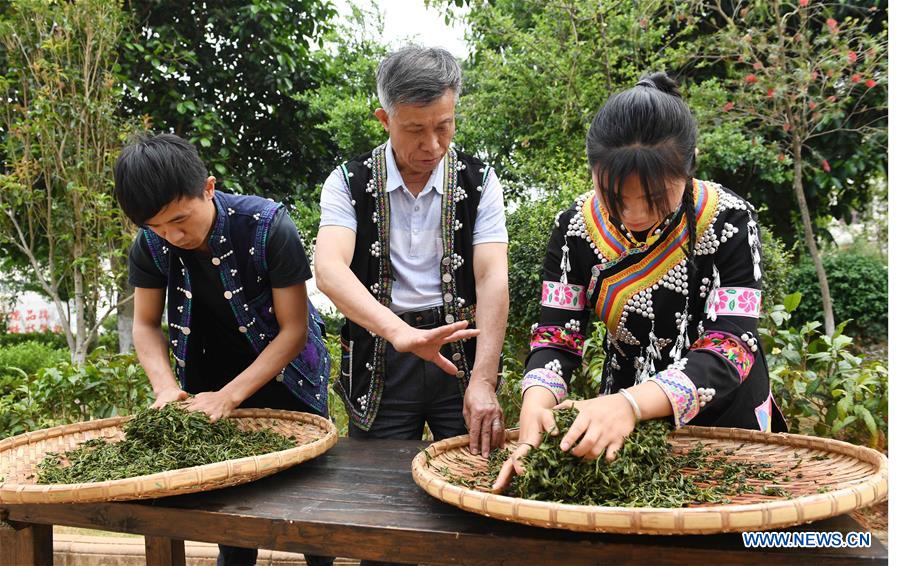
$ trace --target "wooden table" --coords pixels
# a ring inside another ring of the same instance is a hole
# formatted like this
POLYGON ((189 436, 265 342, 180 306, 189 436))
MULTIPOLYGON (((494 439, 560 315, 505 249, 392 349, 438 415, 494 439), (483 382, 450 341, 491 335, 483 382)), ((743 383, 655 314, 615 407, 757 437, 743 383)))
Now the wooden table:
MULTIPOLYGON (((887 549, 873 536, 870 549, 745 549, 740 534, 668 537, 589 534, 524 526, 471 514, 431 498, 413 482, 410 471, 411 459, 426 443, 411 441, 361 441, 343 438, 331 451, 319 458, 263 480, 228 489, 149 501, 89 504, 0 505, 0 554, 1 565, 52 563, 52 524, 145 535, 148 565, 184 564, 184 539, 316 554, 414 563, 533 564, 560 564, 645 562, 656 564, 757 564, 763 562, 803 564, 887 562, 887 549)), ((848 532, 865 530, 847 515, 796 528, 808 531, 848 532)))

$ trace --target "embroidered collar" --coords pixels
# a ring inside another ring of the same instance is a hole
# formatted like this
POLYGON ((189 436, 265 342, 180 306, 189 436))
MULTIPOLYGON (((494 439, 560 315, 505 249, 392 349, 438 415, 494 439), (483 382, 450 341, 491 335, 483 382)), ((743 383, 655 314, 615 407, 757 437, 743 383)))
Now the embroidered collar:
MULTIPOLYGON (((660 243, 631 265, 607 275, 598 286, 595 310, 610 331, 616 333, 627 301, 634 296, 657 283, 679 263, 685 258, 684 247, 688 237, 686 216, 682 213, 677 215, 679 220, 660 243)), ((712 185, 695 181, 694 190, 697 233, 703 233, 715 220, 718 203, 719 191, 712 185)), ((610 261, 603 264, 597 272, 597 278, 601 270, 614 266, 618 261, 610 261)))
MULTIPOLYGON (((610 216, 608 212, 594 191, 584 202, 581 208, 588 234, 600 253, 608 260, 617 260, 630 255, 648 250, 662 238, 666 237, 674 226, 678 226, 684 215, 683 206, 679 206, 677 210, 651 229, 644 242, 637 242, 623 225, 618 225, 610 216)), ((695 207, 695 212, 699 205, 701 188, 699 180, 693 179, 693 192, 695 207)))

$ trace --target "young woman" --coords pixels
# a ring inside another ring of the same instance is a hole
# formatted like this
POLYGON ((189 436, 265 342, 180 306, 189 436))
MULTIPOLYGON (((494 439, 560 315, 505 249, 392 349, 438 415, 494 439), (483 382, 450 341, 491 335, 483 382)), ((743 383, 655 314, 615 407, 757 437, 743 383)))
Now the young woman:
POLYGON ((787 429, 771 395, 767 367, 757 332, 761 295, 761 248, 753 206, 719 184, 695 179, 697 125, 672 79, 662 72, 641 79, 635 87, 612 96, 592 120, 586 143, 594 190, 578 198, 572 207, 559 214, 551 234, 544 266, 540 321, 535 327, 522 385, 523 399, 519 448, 505 465, 494 488, 505 486, 514 468, 521 473, 519 458, 540 441, 544 431, 555 432, 553 407, 574 405, 580 413, 563 440, 560 447, 580 457, 613 459, 639 420, 669 416, 677 427, 687 424, 782 431, 787 429), (607 331, 603 345, 606 358, 598 397, 582 401, 565 401, 570 375, 581 368, 583 343, 594 316, 605 324, 607 331))

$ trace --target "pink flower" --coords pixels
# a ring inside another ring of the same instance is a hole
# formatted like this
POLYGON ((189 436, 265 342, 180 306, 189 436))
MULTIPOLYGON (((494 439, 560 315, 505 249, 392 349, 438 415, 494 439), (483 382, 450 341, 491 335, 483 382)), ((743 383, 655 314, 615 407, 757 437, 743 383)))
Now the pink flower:
POLYGON ((809 0, 799 0, 799 3, 800 7, 807 7, 809 3, 809 0))
POLYGON ((756 75, 751 73, 752 74, 748 74, 745 78, 745 82, 748 84, 752 84, 756 83, 758 79, 756 75))
POLYGON ((755 293, 751 291, 744 291, 738 298, 738 305, 744 312, 751 313, 756 312, 758 307, 758 301, 755 293))
POLYGON ((848 54, 848 60, 851 64, 855 64, 857 61, 857 55, 855 51, 849 51, 848 54))
POLYGON ((717 311, 723 311, 727 308, 729 300, 729 296, 725 292, 720 290, 718 293, 716 308, 717 311))
POLYGON ((726 113, 734 108, 734 103, 729 101, 724 104, 723 109, 726 113))
POLYGON ((867 79, 869 80, 866 80, 865 84, 868 88, 872 88, 876 86, 876 81, 872 79, 867 79))
POLYGON ((829 163, 827 159, 823 159, 822 162, 822 167, 825 172, 830 172, 831 168, 829 163))
POLYGON ((854 84, 859 83, 862 79, 861 80, 861 75, 857 74, 853 74, 850 79, 854 84))
POLYGON ((831 32, 835 32, 837 31, 838 23, 834 18, 829 18, 825 21, 828 27, 831 32))

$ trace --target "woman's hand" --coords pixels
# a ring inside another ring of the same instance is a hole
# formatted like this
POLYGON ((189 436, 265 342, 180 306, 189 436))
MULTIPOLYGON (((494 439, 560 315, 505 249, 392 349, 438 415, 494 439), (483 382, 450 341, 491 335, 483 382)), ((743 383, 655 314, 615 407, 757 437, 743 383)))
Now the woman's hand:
POLYGON ((520 430, 518 440, 519 444, 502 467, 492 487, 492 492, 499 493, 506 489, 513 477, 513 473, 520 476, 524 471, 520 459, 528 453, 531 448, 539 445, 545 431, 555 436, 559 433, 556 425, 553 410, 548 408, 535 406, 531 408, 524 406, 520 417, 520 430))
POLYGON ((568 432, 564 436, 559 446, 564 452, 570 449, 573 455, 591 460, 605 455, 608 462, 614 460, 618 451, 623 447, 625 438, 632 432, 636 424, 635 413, 627 399, 623 395, 612 394, 581 401, 565 401, 553 408, 558 409, 575 407, 579 413, 568 432))

